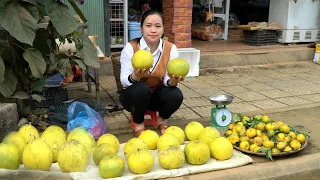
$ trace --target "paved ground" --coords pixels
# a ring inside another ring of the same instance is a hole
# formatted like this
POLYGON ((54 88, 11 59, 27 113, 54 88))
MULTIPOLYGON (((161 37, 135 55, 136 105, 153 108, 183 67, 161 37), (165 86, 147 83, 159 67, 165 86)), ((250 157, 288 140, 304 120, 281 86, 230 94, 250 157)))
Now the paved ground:
MULTIPOLYGON (((320 105, 320 66, 310 62, 301 62, 292 64, 280 65, 274 65, 267 67, 244 67, 230 71, 222 71, 218 73, 194 78, 188 78, 179 85, 185 97, 182 107, 177 111, 169 121, 169 124, 173 124, 183 127, 189 122, 193 120, 199 121, 205 126, 209 125, 211 105, 208 97, 212 95, 222 93, 231 94, 236 97, 233 103, 227 107, 234 113, 241 113, 249 116, 257 114, 266 114, 275 120, 281 120, 301 130, 309 133, 311 137, 308 141, 308 146, 302 152, 286 157, 277 158, 272 162, 263 157, 251 156, 255 163, 240 167, 174 178, 171 179, 200 179, 204 180, 211 179, 224 179, 228 180, 251 179, 277 179, 281 180, 286 179, 320 179, 320 124, 318 123, 320 118, 320 113, 319 109, 320 105)), ((125 133, 130 132, 129 123, 129 113, 124 110, 105 115, 105 119, 111 132, 117 135, 122 143, 133 137, 132 133, 125 133)), ((106 104, 116 105, 120 105, 113 76, 103 76, 101 79, 101 98, 106 104)), ((72 179, 67 176, 58 176, 54 174, 41 176, 38 172, 37 174, 17 174, 11 178, 4 179, 18 179, 22 177, 25 179, 72 179)), ((89 96, 94 98, 94 93, 89 94, 82 90, 84 84, 80 84, 73 87, 73 98, 89 96)))
MULTIPOLYGON (((235 96, 235 101, 227 107, 234 113, 242 113, 246 115, 267 114, 273 119, 277 120, 281 120, 301 130, 309 133, 311 137, 305 150, 297 154, 286 157, 276 158, 274 162, 271 162, 264 157, 251 156, 256 163, 241 167, 175 178, 171 179, 283 179, 320 179, 320 138, 319 126, 320 111, 318 110, 320 105, 320 81, 318 77, 320 76, 320 66, 310 62, 301 62, 297 63, 290 63, 279 65, 237 68, 229 71, 224 71, 214 74, 186 79, 180 86, 185 98, 181 107, 173 116, 169 121, 169 124, 173 124, 183 127, 189 122, 196 119, 205 125, 209 125, 211 105, 208 97, 212 95, 223 93, 235 96)), ((118 134, 119 139, 124 142, 133 137, 132 133, 121 133, 130 131, 128 121, 129 113, 124 110, 107 115, 105 119, 110 128, 111 132, 118 134)), ((102 78, 102 89, 105 93, 105 99, 107 103, 114 103, 119 105, 118 96, 115 90, 115 84, 113 76, 106 76, 102 78)))
MULTIPOLYGON (((209 100, 209 96, 217 94, 232 94, 236 99, 227 107, 234 113, 243 113, 255 111, 272 111, 280 109, 290 109, 299 108, 300 105, 315 106, 320 102, 320 78, 320 66, 310 62, 289 63, 280 65, 274 65, 267 67, 263 66, 238 68, 227 71, 222 71, 216 74, 212 74, 196 77, 186 78, 179 87, 182 91, 184 95, 184 100, 182 105, 178 111, 169 119, 170 124, 179 121, 187 121, 204 118, 209 119, 212 106, 209 100)), ((117 134, 129 130, 129 120, 130 114, 125 110, 105 115, 105 119, 110 129, 110 131, 117 134)), ((101 99, 107 104, 113 104, 121 105, 116 90, 116 84, 113 76, 101 76, 101 99)), ((76 96, 82 96, 81 93, 76 96)))

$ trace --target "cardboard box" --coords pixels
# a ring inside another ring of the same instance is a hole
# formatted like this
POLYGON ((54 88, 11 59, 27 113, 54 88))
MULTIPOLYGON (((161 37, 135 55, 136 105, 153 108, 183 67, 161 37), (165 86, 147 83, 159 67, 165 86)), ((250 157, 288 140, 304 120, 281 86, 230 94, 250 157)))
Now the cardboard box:
POLYGON ((180 7, 184 8, 185 7, 192 8, 193 6, 193 0, 162 0, 163 8, 164 6, 163 10, 164 9, 167 7, 171 8, 176 7, 180 7))
POLYGON ((164 17, 164 20, 165 24, 178 25, 191 25, 192 23, 192 16, 188 17, 164 17))
POLYGON ((191 33, 191 25, 166 25, 165 23, 165 31, 169 33, 191 33))
POLYGON ((180 17, 192 17, 192 8, 164 8, 163 11, 164 17, 171 17, 175 16, 180 17))

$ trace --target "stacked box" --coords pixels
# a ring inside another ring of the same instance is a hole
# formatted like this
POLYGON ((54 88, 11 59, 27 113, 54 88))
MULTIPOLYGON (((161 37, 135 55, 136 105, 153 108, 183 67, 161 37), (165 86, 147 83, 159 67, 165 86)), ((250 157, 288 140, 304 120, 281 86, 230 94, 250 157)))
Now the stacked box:
POLYGON ((193 1, 191 0, 163 0, 162 3, 163 3, 163 7, 164 21, 165 31, 164 33, 168 40, 169 41, 173 43, 179 48, 186 48, 191 47, 191 33, 192 15, 192 11, 193 1))

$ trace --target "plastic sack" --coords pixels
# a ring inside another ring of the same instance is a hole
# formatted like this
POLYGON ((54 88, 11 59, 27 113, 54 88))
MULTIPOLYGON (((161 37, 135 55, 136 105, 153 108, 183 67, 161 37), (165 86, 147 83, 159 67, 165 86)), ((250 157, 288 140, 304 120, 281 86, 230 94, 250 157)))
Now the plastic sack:
POLYGON ((313 58, 314 63, 319 64, 320 64, 320 52, 316 52, 314 56, 314 60, 313 58))
POLYGON ((318 64, 320 64, 320 44, 316 44, 316 49, 313 61, 318 64))
POLYGON ((78 127, 80 127, 84 128, 93 135, 94 138, 97 139, 102 135, 106 133, 107 133, 107 129, 106 124, 102 116, 93 109, 89 107, 86 103, 75 101, 68 108, 68 119, 67 128, 68 132, 78 127))

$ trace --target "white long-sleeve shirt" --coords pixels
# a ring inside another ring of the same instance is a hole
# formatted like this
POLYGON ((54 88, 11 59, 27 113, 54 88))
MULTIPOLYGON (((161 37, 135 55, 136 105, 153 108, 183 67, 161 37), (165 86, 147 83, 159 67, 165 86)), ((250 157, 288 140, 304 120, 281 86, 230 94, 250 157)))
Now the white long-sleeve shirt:
MULTIPOLYGON (((120 79, 122 84, 124 88, 129 86, 133 84, 129 82, 128 77, 128 76, 134 72, 134 68, 133 68, 131 60, 134 54, 133 49, 133 48, 130 43, 127 43, 123 50, 122 50, 120 59, 121 67, 120 79)), ((157 48, 153 54, 154 60, 153 65, 149 71, 151 73, 152 73, 157 63, 160 59, 158 58, 160 57, 163 50, 163 42, 160 38, 160 42, 157 48)), ((179 57, 179 53, 177 47, 173 44, 171 49, 169 61, 175 58, 179 57)), ((150 51, 150 49, 146 43, 143 37, 142 37, 139 43, 139 49, 141 49, 150 51)), ((164 85, 167 86, 167 80, 170 79, 168 75, 168 73, 166 70, 163 80, 164 85)))

